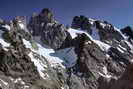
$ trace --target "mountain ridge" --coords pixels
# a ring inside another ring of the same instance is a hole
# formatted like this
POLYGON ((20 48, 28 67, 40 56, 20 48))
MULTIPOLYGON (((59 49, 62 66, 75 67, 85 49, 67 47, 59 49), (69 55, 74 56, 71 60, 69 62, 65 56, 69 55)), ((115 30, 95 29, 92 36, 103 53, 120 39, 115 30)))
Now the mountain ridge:
POLYGON ((131 27, 126 27, 122 29, 118 29, 106 21, 93 20, 84 16, 74 16, 71 27, 66 27, 58 22, 55 18, 52 12, 49 9, 45 8, 38 14, 32 16, 28 24, 27 25, 25 17, 18 16, 10 22, 0 21, 0 61, 1 59, 0 68, 0 88, 3 89, 120 89, 124 88, 125 89, 129 89, 133 88, 132 83, 133 83, 132 73, 133 63, 132 65, 133 55, 133 38, 131 33, 133 32, 131 27))

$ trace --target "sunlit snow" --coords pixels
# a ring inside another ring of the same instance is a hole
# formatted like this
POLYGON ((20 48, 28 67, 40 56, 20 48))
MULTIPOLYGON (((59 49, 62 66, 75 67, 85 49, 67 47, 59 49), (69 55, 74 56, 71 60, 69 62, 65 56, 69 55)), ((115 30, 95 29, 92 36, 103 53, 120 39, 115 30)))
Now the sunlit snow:
POLYGON ((5 42, 2 36, 3 32, 3 31, 0 30, 0 42, 4 48, 7 47, 11 46, 10 45, 9 43, 5 42))
POLYGON ((7 29, 7 30, 11 30, 10 26, 8 25, 3 25, 1 26, 7 29))
MULTIPOLYGON (((90 39, 91 40, 97 44, 103 51, 108 51, 108 50, 111 46, 107 44, 100 41, 101 40, 96 40, 100 38, 98 37, 97 39, 93 39, 87 32, 80 30, 78 30, 70 28, 68 31, 72 37, 73 38, 77 37, 77 34, 80 34, 85 33, 90 39)), ((94 30, 95 30, 95 29, 94 28, 94 30)))

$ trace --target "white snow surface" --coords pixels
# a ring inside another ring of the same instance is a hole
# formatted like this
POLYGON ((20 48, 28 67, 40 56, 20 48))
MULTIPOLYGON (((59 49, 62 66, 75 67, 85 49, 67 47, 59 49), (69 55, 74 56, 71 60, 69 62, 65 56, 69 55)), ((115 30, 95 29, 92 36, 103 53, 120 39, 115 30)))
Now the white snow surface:
POLYGON ((117 48, 121 53, 125 53, 124 52, 121 48, 117 47, 117 48))
POLYGON ((103 68, 103 73, 98 72, 99 74, 100 75, 106 78, 111 78, 112 76, 108 74, 108 71, 105 65, 103 68))
POLYGON ((93 26, 94 25, 96 20, 89 18, 89 23, 93 26))
POLYGON ((133 46, 127 41, 125 41, 130 48, 131 48, 130 52, 133 53, 133 46))
POLYGON ((55 56, 56 55, 61 59, 64 61, 66 67, 71 67, 75 65, 77 60, 77 55, 76 55, 73 47, 71 48, 66 48, 55 52, 55 56))
POLYGON ((118 46, 125 51, 126 51, 128 50, 120 45, 118 46))
POLYGON ((92 41, 93 39, 86 31, 80 30, 69 28, 68 31, 73 39, 78 36, 76 35, 78 34, 80 34, 85 33, 92 41))
POLYGON ((78 36, 76 35, 78 34, 82 34, 83 33, 87 34, 87 32, 80 30, 78 30, 70 28, 69 27, 68 31, 73 39, 78 36))
POLYGON ((9 47, 11 45, 9 43, 5 42, 2 36, 3 32, 3 31, 0 30, 0 42, 5 50, 5 47, 9 47))
POLYGON ((25 29, 25 27, 23 23, 19 23, 19 25, 21 29, 25 29))
POLYGON ((25 85, 25 82, 20 78, 18 78, 14 80, 13 79, 14 83, 18 83, 19 82, 23 85, 25 85))
MULTIPOLYGON (((58 64, 60 64, 61 66, 62 60, 57 57, 51 56, 50 57, 50 53, 54 53, 54 50, 52 49, 45 48, 41 46, 41 45, 37 43, 38 49, 39 50, 34 50, 32 47, 30 42, 24 39, 23 38, 23 42, 27 48, 29 48, 34 52, 40 55, 41 56, 45 57, 50 64, 50 65, 54 67, 55 66, 58 64)), ((38 71, 40 75, 43 79, 47 79, 46 78, 47 75, 42 72, 44 71, 46 66, 43 61, 45 60, 40 60, 36 58, 35 59, 32 52, 29 53, 29 54, 29 58, 30 57, 32 62, 34 62, 34 64, 37 68, 38 71)))
POLYGON ((102 51, 108 52, 108 51, 111 46, 98 40, 94 40, 95 43, 100 47, 102 51))
POLYGON ((0 80, 3 84, 7 86, 8 84, 8 83, 1 79, 0 80))
POLYGON ((75 63, 77 59, 77 57, 74 51, 74 48, 68 48, 56 51, 53 51, 55 50, 39 45, 41 44, 36 43, 38 47, 38 50, 34 50, 32 47, 30 42, 24 39, 23 38, 23 42, 27 49, 28 48, 29 48, 33 51, 29 53, 29 57, 30 57, 32 62, 34 62, 35 66, 36 66, 39 73, 41 77, 45 79, 46 78, 46 74, 43 73, 44 69, 45 71, 46 65, 44 64, 44 60, 40 60, 36 58, 35 59, 32 52, 36 52, 35 53, 40 55, 41 56, 45 57, 47 61, 48 61, 52 68, 53 67, 57 67, 58 65, 62 66, 62 68, 68 67, 72 67, 75 63))
POLYGON ((36 66, 39 73, 41 77, 45 79, 46 77, 46 75, 42 72, 46 69, 43 68, 47 65, 44 65, 39 59, 35 59, 32 53, 32 51, 29 55, 29 58, 30 56, 32 63, 33 61, 35 66, 36 66))
POLYGON ((123 32, 119 31, 121 30, 119 29, 118 28, 114 26, 114 29, 120 33, 125 40, 129 39, 128 38, 128 37, 121 33, 123 32))
POLYGON ((7 29, 7 30, 11 30, 10 26, 8 25, 3 25, 1 26, 7 29))
POLYGON ((101 22, 100 25, 103 27, 101 28, 105 28, 106 24, 101 22))
POLYGON ((55 63, 56 64, 60 63, 60 65, 63 61, 57 57, 56 57, 49 55, 56 52, 52 49, 48 48, 46 48, 44 47, 37 43, 36 43, 38 47, 38 50, 34 50, 32 47, 30 42, 24 39, 23 40, 23 41, 27 48, 29 48, 34 52, 40 55, 46 57, 44 58, 48 59, 49 62, 53 67, 55 63))
MULTIPOLYGON (((69 30, 68 28, 68 31, 74 40, 75 36, 76 38, 78 33, 79 34, 85 33, 90 39, 91 40, 97 44, 101 49, 102 50, 107 52, 108 50, 111 46, 105 43, 100 41, 99 38, 99 36, 96 40, 94 36, 93 39, 87 32, 80 30, 78 30, 70 28, 69 30)), ((94 28, 94 30, 95 30, 95 29, 94 28)), ((97 36, 98 36, 98 35, 97 34, 97 36)))

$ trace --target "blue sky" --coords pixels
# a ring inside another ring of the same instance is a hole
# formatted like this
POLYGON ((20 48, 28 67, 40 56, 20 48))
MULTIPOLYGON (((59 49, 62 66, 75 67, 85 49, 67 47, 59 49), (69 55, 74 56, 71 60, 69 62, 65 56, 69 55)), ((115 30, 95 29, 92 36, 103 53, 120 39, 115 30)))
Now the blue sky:
POLYGON ((61 23, 70 25, 72 21, 72 18, 77 15, 84 15, 88 17, 105 20, 113 24, 117 27, 121 28, 126 26, 129 25, 133 27, 133 0, 0 0, 0 18, 6 19, 10 19, 14 17, 15 16, 26 16, 30 17, 33 12, 39 12, 44 8, 50 8, 53 12, 57 20, 61 23))

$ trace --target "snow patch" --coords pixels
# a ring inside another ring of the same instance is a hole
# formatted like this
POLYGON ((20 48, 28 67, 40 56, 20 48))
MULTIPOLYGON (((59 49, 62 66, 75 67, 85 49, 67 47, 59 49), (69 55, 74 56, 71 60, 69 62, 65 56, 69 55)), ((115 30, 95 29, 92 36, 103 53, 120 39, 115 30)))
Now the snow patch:
POLYGON ((39 59, 35 59, 32 53, 33 52, 29 53, 29 57, 30 57, 32 62, 34 62, 35 66, 36 66, 39 73, 41 77, 45 79, 45 74, 42 72, 46 69, 43 68, 45 67, 43 63, 42 65, 42 63, 39 59))
POLYGON ((129 62, 133 63, 133 59, 129 62))
POLYGON ((9 25, 2 25, 2 27, 3 27, 10 31, 11 29, 9 25))
POLYGON ((84 43, 87 44, 85 45, 93 43, 90 41, 88 41, 84 43))
POLYGON ((73 47, 71 48, 67 48, 56 51, 55 54, 57 56, 64 61, 66 67, 72 67, 76 64, 77 58, 77 56, 75 52, 73 47))
POLYGON ((0 80, 3 84, 7 86, 8 84, 8 83, 1 79, 0 80))
POLYGON ((127 41, 125 41, 130 48, 131 48, 130 52, 133 53, 133 46, 127 41))
POLYGON ((14 83, 18 83, 19 82, 23 85, 25 85, 25 82, 20 78, 16 78, 18 79, 14 80, 14 83))
POLYGON ((124 53, 124 51, 118 47, 116 48, 122 53, 124 53))
POLYGON ((111 46, 98 40, 94 40, 94 41, 103 51, 108 52, 108 51, 111 46))
POLYGON ((27 49, 28 48, 29 48, 33 51, 29 53, 29 57, 30 57, 32 62, 34 62, 35 66, 36 66, 39 73, 42 78, 44 78, 47 76, 42 72, 45 70, 46 64, 44 64, 43 60, 44 59, 40 60, 36 58, 35 59, 32 52, 35 52, 36 54, 40 54, 39 55, 44 57, 49 63, 51 67, 55 67, 59 65, 63 67, 61 68, 70 67, 71 67, 76 64, 77 56, 75 53, 74 48, 68 48, 56 51, 55 51, 52 49, 45 47, 41 46, 40 44, 36 43, 38 47, 38 50, 34 50, 32 47, 30 42, 24 39, 23 38, 23 42, 27 49), (66 66, 63 66, 64 65, 66 66))
POLYGON ((25 27, 23 23, 19 23, 19 25, 21 29, 25 29, 25 27))
POLYGON ((63 59, 64 57, 68 59, 66 60, 68 60, 70 64, 73 64, 73 60, 74 62, 77 58, 76 55, 74 51, 74 48, 68 48, 63 50, 55 51, 52 49, 45 47, 41 46, 40 44, 36 43, 38 47, 38 50, 34 50, 32 47, 30 42, 25 40, 24 38, 23 40, 24 45, 25 43, 26 48, 29 48, 34 52, 46 58, 47 60, 51 65, 53 67, 57 65, 60 65, 64 68, 65 67, 61 64, 65 61, 63 59), (71 61, 72 62, 69 61, 70 59, 71 61), (60 57, 59 55, 60 53, 60 57))
POLYGON ((2 44, 3 48, 11 46, 10 45, 10 44, 4 41, 3 37, 2 36, 2 35, 4 32, 0 30, 0 43, 2 44))
POLYGON ((71 28, 69 28, 68 31, 73 39, 79 35, 77 34, 82 34, 85 33, 92 41, 93 39, 86 31, 73 29, 71 28))
POLYGON ((128 50, 120 45, 118 46, 125 51, 126 51, 128 50))
MULTIPOLYGON (((85 33, 90 39, 91 40, 99 46, 102 50, 107 52, 108 50, 111 46, 107 44, 100 41, 101 40, 96 40, 91 37, 87 32, 83 31, 70 28, 68 31, 74 40, 75 36, 76 38, 78 33, 79 34, 85 33)), ((98 38, 96 39, 99 39, 98 34, 97 36, 98 38)), ((95 29, 94 28, 94 30, 95 30, 95 29)), ((95 36, 94 35, 94 37, 95 37, 95 36)))
POLYGON ((24 88, 25 89, 29 89, 29 86, 25 85, 24 88))
MULTIPOLYGON (((39 55, 45 57, 43 58, 47 58, 46 59, 49 63, 51 66, 52 67, 56 67, 58 65, 62 66, 62 68, 66 68, 62 65, 63 61, 63 59, 62 61, 59 57, 50 55, 55 53, 56 52, 52 49, 51 49, 44 47, 37 43, 36 43, 38 47, 38 50, 34 50, 32 47, 30 42, 24 39, 23 38, 23 42, 26 47, 26 48, 30 48, 32 51, 33 52, 34 52, 39 55)), ((39 60, 35 58, 34 57, 32 53, 30 53, 29 56, 30 56, 32 61, 34 62, 35 66, 37 66, 38 71, 40 74, 40 76, 44 78, 44 76, 47 76, 45 75, 44 74, 42 71, 45 69, 43 68, 47 66, 45 64, 44 66, 44 62, 43 64, 44 60, 39 60)))
POLYGON ((106 58, 110 58, 110 55, 108 54, 106 54, 106 58))
POLYGON ((89 23, 93 26, 94 25, 96 20, 89 18, 89 23))
POLYGON ((106 24, 101 22, 100 25, 103 27, 101 28, 105 28, 106 24))
POLYGON ((126 40, 129 38, 123 34, 120 30, 121 29, 119 29, 114 26, 114 29, 120 33, 122 37, 126 40))
POLYGON ((103 69, 103 73, 98 72, 99 74, 100 75, 106 78, 111 78, 113 76, 109 75, 108 76, 108 72, 106 67, 104 65, 103 69))

